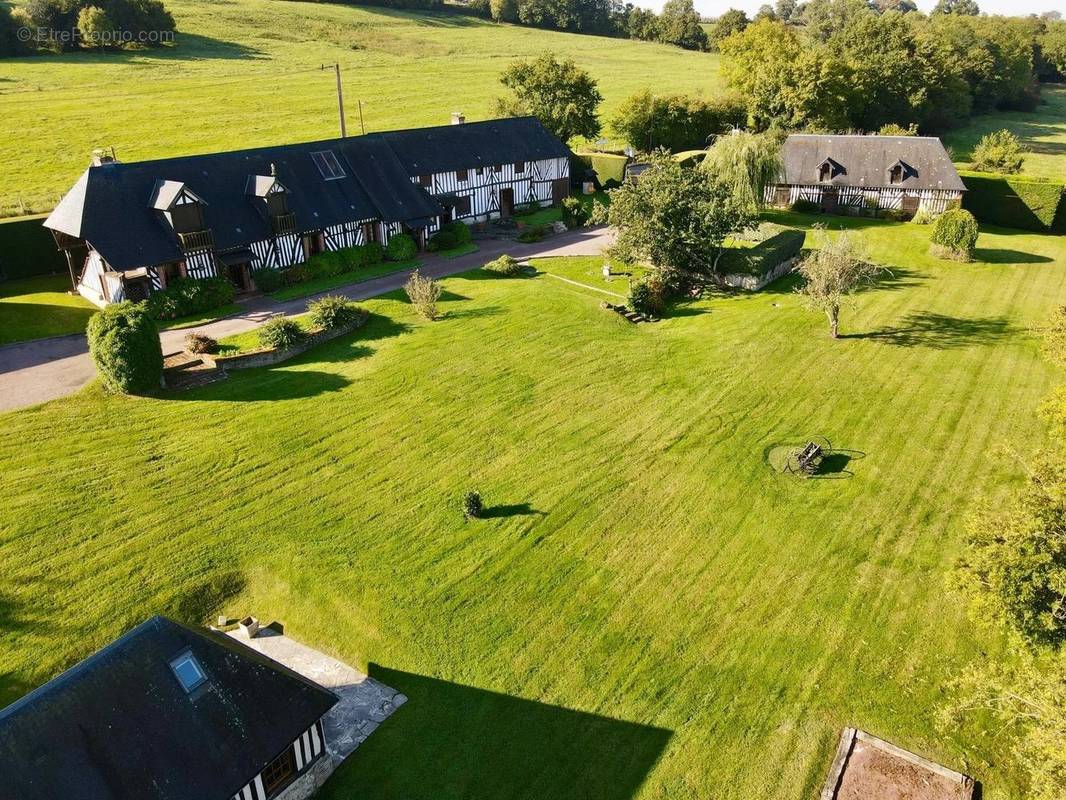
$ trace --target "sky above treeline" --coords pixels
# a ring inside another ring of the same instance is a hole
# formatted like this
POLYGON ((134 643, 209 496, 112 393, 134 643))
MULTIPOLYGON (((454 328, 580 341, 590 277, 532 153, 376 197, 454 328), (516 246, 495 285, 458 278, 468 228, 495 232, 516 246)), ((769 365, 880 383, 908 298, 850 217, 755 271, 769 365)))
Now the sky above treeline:
MULTIPOLYGON (((991 14, 1016 15, 1040 14, 1046 12, 1058 10, 1066 16, 1066 0, 977 0, 983 12, 991 14)), ((755 13, 767 0, 695 0, 696 9, 704 16, 713 17, 732 7, 743 9, 751 15, 755 13)), ((927 12, 933 8, 937 0, 917 0, 918 7, 927 12)), ((660 10, 662 5, 662 0, 646 0, 642 3, 637 0, 636 5, 648 6, 660 10)), ((772 6, 774 0, 768 0, 772 6)))

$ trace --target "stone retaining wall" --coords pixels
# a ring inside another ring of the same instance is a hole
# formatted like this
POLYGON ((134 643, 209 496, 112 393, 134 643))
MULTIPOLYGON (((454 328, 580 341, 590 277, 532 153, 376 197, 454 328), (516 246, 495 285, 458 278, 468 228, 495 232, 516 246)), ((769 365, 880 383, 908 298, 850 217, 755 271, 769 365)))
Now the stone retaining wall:
POLYGON ((232 355, 218 355, 200 354, 199 356, 205 363, 226 371, 233 369, 243 369, 272 366, 281 363, 328 341, 345 335, 363 326, 369 315, 364 311, 357 320, 349 325, 312 333, 296 346, 285 350, 264 349, 232 355))
POLYGON ((798 263, 800 257, 796 256, 782 263, 760 276, 741 274, 727 274, 719 279, 720 284, 727 287, 750 291, 757 291, 793 270, 798 263))

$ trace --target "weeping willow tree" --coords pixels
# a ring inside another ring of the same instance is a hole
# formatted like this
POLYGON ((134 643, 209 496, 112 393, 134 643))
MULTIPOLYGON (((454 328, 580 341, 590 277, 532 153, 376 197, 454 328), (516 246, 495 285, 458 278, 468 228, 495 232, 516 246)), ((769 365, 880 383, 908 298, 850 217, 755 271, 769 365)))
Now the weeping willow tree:
POLYGON ((719 136, 702 163, 702 168, 714 175, 717 181, 729 187, 735 200, 751 213, 756 213, 763 203, 767 186, 776 182, 781 171, 780 150, 780 137, 772 132, 759 134, 736 130, 729 134, 719 136))

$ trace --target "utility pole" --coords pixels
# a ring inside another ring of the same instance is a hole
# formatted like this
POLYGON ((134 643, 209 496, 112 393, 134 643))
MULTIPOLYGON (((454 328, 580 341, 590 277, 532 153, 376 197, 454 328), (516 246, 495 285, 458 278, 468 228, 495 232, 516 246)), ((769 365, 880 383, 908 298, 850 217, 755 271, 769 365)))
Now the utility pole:
POLYGON ((362 134, 365 135, 365 127, 363 118, 362 103, 362 99, 359 99, 358 102, 359 115, 361 131, 362 134))
MULTIPOLYGON (((336 86, 338 105, 340 126, 341 138, 346 138, 346 129, 344 109, 342 84, 340 66, 338 62, 332 65, 335 72, 336 80, 336 86)), ((321 69, 324 70, 328 69, 330 65, 322 65, 321 69)))

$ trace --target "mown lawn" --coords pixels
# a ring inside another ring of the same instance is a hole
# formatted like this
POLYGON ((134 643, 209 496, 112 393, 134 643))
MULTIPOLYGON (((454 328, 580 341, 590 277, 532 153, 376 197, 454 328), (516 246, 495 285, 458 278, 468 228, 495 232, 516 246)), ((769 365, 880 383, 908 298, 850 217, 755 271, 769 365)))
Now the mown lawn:
POLYGON ((1034 112, 1002 112, 976 116, 967 126, 944 135, 945 144, 952 148, 953 158, 960 167, 969 167, 972 149, 984 134, 1006 128, 1017 135, 1026 149, 1022 174, 1066 182, 1066 85, 1055 85, 1043 85, 1041 95, 1044 101, 1034 112))
POLYGON ((828 339, 824 317, 804 311, 789 281, 754 296, 721 296, 679 307, 661 323, 635 326, 599 308, 601 295, 541 274, 514 280, 469 273, 445 281, 444 320, 422 323, 398 294, 371 301, 368 327, 275 369, 244 371, 219 384, 161 399, 105 397, 99 390, 0 417, 0 475, 0 702, 13 699, 154 612, 202 622, 222 613, 282 619, 289 634, 359 665, 412 698, 337 773, 322 797, 403 800, 486 798, 793 800, 817 794, 842 725, 857 725, 983 779, 989 800, 1025 797, 999 733, 938 732, 932 717, 955 670, 998 645, 976 636, 942 577, 958 550, 965 513, 980 491, 1002 491, 1021 471, 1000 446, 1026 451, 1044 435, 1033 408, 1060 377, 1045 363, 1032 330, 1066 295, 1066 239, 1004 232, 983 234, 980 264, 942 263, 925 256, 928 228, 868 222, 859 226, 874 256, 894 267, 893 276, 860 296, 843 317, 843 340, 828 339), (775 474, 766 463, 770 452, 824 434, 841 451, 829 476, 806 481, 775 474), (471 488, 483 493, 489 518, 465 524, 457 499, 471 488))
POLYGON ((664 45, 495 24, 477 18, 451 14, 417 14, 386 9, 281 0, 167 0, 179 30, 176 47, 124 53, 32 57, 0 60, 0 115, 17 137, 0 137, 0 215, 49 210, 87 166, 93 148, 114 146, 120 159, 129 161, 334 137, 339 133, 333 71, 320 71, 321 64, 342 64, 349 134, 360 132, 359 99, 367 131, 448 123, 452 111, 463 111, 471 121, 489 117, 493 99, 504 91, 497 78, 510 60, 550 51, 573 58, 599 81, 605 120, 629 94, 652 85, 659 91, 720 90, 717 56, 664 45))
POLYGON ((71 285, 69 276, 59 274, 0 282, 0 345, 33 339, 83 332, 89 319, 97 309, 84 298, 67 294, 71 285))

